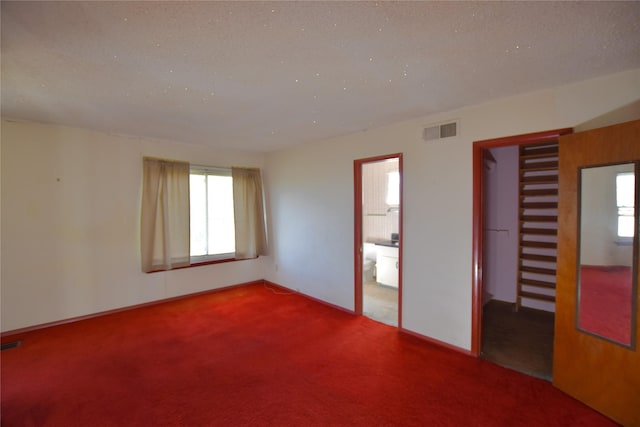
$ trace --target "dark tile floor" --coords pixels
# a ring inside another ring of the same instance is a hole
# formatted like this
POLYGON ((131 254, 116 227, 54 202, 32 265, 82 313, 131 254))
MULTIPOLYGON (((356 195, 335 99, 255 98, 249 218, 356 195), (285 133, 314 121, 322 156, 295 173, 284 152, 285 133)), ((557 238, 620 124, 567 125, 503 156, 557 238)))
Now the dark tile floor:
POLYGON ((482 357, 496 364, 534 376, 548 380, 552 380, 554 317, 553 313, 525 308, 521 308, 518 312, 514 311, 514 304, 495 300, 490 300, 483 308, 482 331, 482 357))

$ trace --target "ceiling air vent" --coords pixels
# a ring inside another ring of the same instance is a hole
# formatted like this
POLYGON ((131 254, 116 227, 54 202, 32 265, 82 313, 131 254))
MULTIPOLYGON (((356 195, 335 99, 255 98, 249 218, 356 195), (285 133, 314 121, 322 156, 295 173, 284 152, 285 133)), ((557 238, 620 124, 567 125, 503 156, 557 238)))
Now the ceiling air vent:
POLYGON ((424 128, 423 133, 423 139, 426 141, 438 140, 457 136, 458 132, 458 121, 453 121, 432 126, 424 128))

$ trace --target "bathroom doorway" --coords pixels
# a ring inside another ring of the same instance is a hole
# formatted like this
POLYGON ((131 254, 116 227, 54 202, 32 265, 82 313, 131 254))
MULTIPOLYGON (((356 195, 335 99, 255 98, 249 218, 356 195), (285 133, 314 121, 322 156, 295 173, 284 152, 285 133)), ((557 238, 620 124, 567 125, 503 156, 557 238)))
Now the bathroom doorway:
POLYGON ((355 311, 374 320, 397 327, 401 327, 401 300, 402 196, 402 154, 395 154, 386 156, 358 160, 354 161, 355 192, 355 272, 355 311))

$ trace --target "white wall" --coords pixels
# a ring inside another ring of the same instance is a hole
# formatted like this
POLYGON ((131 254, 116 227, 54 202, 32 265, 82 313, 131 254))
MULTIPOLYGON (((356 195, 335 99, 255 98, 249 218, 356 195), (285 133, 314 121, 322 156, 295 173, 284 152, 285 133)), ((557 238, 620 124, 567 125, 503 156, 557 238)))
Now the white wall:
POLYGON ((640 69, 588 81, 531 93, 276 152, 264 157, 229 151, 219 151, 183 144, 122 137, 63 127, 2 121, 2 273, 2 331, 9 330, 264 278, 351 310, 354 300, 353 228, 354 224, 353 159, 404 152, 404 249, 403 328, 466 349, 470 349, 471 315, 472 141, 578 125, 640 99, 640 69), (178 159, 218 166, 264 166, 271 249, 271 256, 253 260, 151 274, 141 273, 139 258, 139 217, 142 156, 146 155, 178 159), (460 120, 460 134, 454 141, 425 143, 421 138, 423 126, 455 118, 460 120))
POLYGON ((262 167, 263 156, 218 151, 190 145, 117 136, 59 126, 3 121, 1 130, 2 142, 2 269, 1 273, 2 309, 2 331, 6 331, 205 290, 256 280, 263 278, 263 259, 221 264, 145 275, 141 272, 139 243, 140 199, 143 156, 162 157, 218 166, 244 165, 262 167))
POLYGON ((270 190, 269 204, 271 212, 272 260, 265 270, 268 279, 348 309, 354 308, 353 209, 353 159, 399 152, 404 153, 404 191, 403 328, 466 349, 470 349, 471 315, 472 141, 574 126, 636 101, 640 98, 640 69, 627 72, 551 89, 536 92, 315 143, 273 153, 267 157, 267 185, 270 190), (455 141, 426 143, 420 139, 424 125, 459 118, 461 132, 455 141))

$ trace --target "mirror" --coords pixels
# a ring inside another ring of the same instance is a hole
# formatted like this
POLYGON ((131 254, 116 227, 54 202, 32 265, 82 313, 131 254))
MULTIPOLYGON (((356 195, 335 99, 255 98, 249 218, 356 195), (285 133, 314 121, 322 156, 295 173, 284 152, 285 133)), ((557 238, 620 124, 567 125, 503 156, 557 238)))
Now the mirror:
POLYGON ((625 346, 632 346, 633 327, 635 320, 634 300, 637 274, 637 255, 634 250, 636 228, 635 193, 635 163, 622 164, 582 168, 580 172, 580 188, 578 280, 577 323, 578 329, 625 346))

